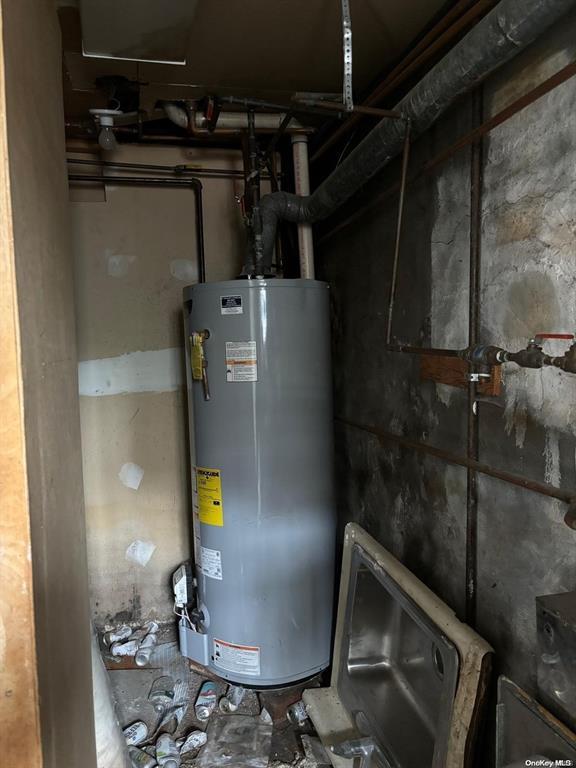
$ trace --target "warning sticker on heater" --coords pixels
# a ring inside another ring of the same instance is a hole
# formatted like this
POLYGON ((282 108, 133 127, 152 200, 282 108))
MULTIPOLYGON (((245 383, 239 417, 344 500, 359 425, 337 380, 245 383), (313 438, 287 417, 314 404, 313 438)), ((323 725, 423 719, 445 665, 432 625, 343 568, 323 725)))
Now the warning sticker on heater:
POLYGON ((221 471, 217 469, 212 469, 196 467, 196 480, 197 492, 198 514, 199 521, 204 524, 212 525, 221 527, 224 525, 223 516, 221 477, 221 471))
POLYGON ((220 296, 221 310, 221 315, 243 314, 242 297, 238 295, 231 296, 220 296))
POLYGON ((219 580, 222 580, 222 572, 221 551, 210 549, 205 547, 201 547, 200 570, 205 576, 219 580))
POLYGON ((250 382, 257 381, 257 362, 256 341, 244 341, 242 342, 226 342, 226 374, 228 382, 250 382))
POLYGON ((260 676, 260 648, 256 646, 252 646, 238 645, 216 639, 214 639, 213 644, 214 665, 229 672, 250 676, 260 676))

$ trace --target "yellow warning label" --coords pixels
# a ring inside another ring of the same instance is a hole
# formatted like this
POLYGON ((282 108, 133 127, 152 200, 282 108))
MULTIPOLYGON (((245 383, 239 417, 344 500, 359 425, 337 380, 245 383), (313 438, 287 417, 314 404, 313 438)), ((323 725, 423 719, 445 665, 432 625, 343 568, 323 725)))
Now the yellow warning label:
POLYGON ((197 488, 198 502, 198 513, 200 522, 205 524, 222 527, 224 525, 223 518, 222 490, 221 485, 221 471, 217 469, 212 469, 196 467, 197 488))

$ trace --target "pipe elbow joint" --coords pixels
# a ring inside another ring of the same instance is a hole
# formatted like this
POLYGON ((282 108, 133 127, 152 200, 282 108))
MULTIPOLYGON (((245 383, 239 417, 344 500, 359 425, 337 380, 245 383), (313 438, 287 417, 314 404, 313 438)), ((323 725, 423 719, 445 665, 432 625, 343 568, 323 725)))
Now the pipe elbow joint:
POLYGON ((505 350, 496 346, 490 345, 483 345, 479 346, 471 347, 462 350, 459 356, 468 362, 474 365, 490 366, 501 365, 505 360, 505 350))

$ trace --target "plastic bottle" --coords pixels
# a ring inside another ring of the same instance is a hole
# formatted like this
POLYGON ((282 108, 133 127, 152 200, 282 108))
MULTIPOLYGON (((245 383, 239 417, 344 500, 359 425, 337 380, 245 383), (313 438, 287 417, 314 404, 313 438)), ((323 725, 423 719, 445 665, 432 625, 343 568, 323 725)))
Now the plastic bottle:
POLYGON ((236 712, 245 695, 245 689, 240 686, 229 685, 226 696, 220 699, 219 706, 220 710, 225 713, 231 713, 236 712))
POLYGON ((217 691, 216 684, 211 681, 205 681, 201 687, 195 704, 195 710, 196 718, 200 721, 207 721, 214 710, 216 706, 216 699, 217 691))
POLYGON ((179 768, 180 764, 180 752, 174 740, 170 735, 171 734, 163 733, 156 742, 156 763, 163 768, 179 768))
POLYGON ((174 701, 174 679, 170 676, 162 676, 155 679, 152 685, 148 698, 153 705, 155 710, 160 713, 166 710, 174 701))

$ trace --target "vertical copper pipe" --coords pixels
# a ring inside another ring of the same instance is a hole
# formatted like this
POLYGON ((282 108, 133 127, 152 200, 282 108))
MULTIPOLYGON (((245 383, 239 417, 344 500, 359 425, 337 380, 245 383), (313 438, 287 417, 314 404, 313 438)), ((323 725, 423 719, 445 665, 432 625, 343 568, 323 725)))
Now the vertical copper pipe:
POLYGON ((198 282, 205 282, 206 274, 204 242, 202 192, 203 188, 199 179, 187 177, 182 179, 159 177, 140 177, 112 176, 88 174, 74 174, 68 173, 69 182, 79 182, 104 184, 124 186, 148 186, 162 188, 188 188, 194 191, 195 196, 196 244, 197 248, 198 282))
MULTIPOLYGON (((471 146, 470 165, 470 233, 469 268, 469 347, 476 346, 479 342, 479 300, 481 257, 482 189, 483 181, 483 153, 482 138, 478 138, 471 146)), ((466 538, 466 591, 465 610, 467 623, 474 627, 476 625, 477 611, 478 555, 478 506, 477 471, 469 465, 467 471, 466 538)), ((467 406, 467 459, 477 462, 479 457, 479 433, 478 415, 475 409, 475 402, 477 394, 477 383, 469 380, 467 406)), ((472 95, 473 124, 482 123, 482 90, 481 85, 472 95)), ((470 375, 476 371, 476 366, 470 364, 469 369, 470 375)))
POLYGON ((406 119, 402 164, 400 189, 398 210, 394 253, 389 300, 387 324, 386 337, 386 344, 389 345, 391 341, 393 315, 397 283, 397 277, 399 261, 401 234, 406 186, 410 147, 410 121, 406 119))

